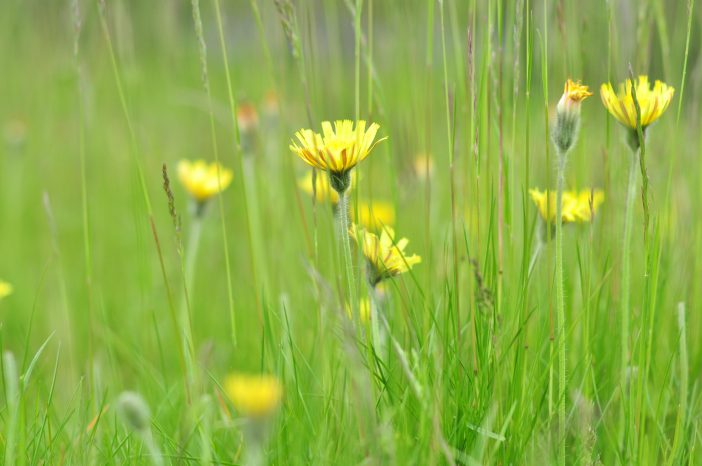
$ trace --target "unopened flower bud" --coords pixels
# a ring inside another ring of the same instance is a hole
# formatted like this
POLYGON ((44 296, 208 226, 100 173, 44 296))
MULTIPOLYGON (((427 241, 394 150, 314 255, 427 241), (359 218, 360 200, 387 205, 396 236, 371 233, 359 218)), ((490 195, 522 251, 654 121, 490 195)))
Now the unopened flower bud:
POLYGON ((151 415, 149 407, 141 395, 135 392, 125 391, 119 397, 117 404, 117 409, 127 427, 137 432, 144 432, 150 429, 151 415))
POLYGON ((563 95, 559 101, 556 108, 556 121, 554 126, 552 135, 554 143, 561 153, 565 153, 572 148, 577 137, 580 115, 580 105, 583 100, 592 95, 587 86, 581 84, 568 79, 565 84, 563 95))

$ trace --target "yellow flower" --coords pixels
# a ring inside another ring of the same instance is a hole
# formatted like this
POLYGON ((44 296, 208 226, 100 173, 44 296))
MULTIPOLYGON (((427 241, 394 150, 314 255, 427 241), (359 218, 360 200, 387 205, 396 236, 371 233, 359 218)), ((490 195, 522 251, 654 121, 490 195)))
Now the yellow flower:
POLYGON ((416 264, 421 263, 421 257, 416 255, 409 256, 405 256, 404 249, 409 241, 405 237, 396 242, 394 240, 394 232, 391 228, 387 227, 383 229, 379 237, 374 234, 360 228, 356 225, 352 225, 350 232, 356 243, 360 246, 369 266, 370 275, 369 280, 371 284, 375 285, 384 279, 392 277, 408 271, 416 264))
POLYGON ((586 85, 582 85, 579 80, 575 82, 570 79, 568 79, 565 84, 563 94, 558 104, 558 107, 560 111, 567 109, 579 108, 579 104, 588 97, 593 96, 586 85))
MULTIPOLYGON (((562 223, 583 222, 590 222, 598 208, 604 201, 604 192, 600 190, 583 190, 579 192, 573 191, 567 191, 563 192, 562 203, 562 223)), ((536 189, 531 189, 529 192, 533 201, 536 205, 542 218, 550 223, 555 223, 556 213, 556 192, 542 192, 536 189)))
MULTIPOLYGON (((636 96, 640 107, 642 128, 646 127, 659 118, 667 108, 672 100, 674 92, 674 88, 660 81, 656 80, 652 90, 647 76, 641 75, 635 85, 636 96)), ((603 104, 612 115, 622 124, 633 129, 637 128, 636 113, 632 92, 632 80, 627 80, 625 84, 620 84, 618 93, 614 92, 611 83, 606 83, 601 85, 600 93, 603 104)))
POLYGON ((415 159, 413 165, 414 171, 418 179, 425 180, 432 177, 434 168, 433 159, 431 155, 423 154, 419 154, 415 159))
POLYGON ((265 417, 275 411, 279 405, 281 401, 283 393, 283 389, 279 379, 271 375, 255 375, 239 373, 228 375, 224 382, 224 390, 235 408, 243 415, 254 418, 260 418, 265 417))
MULTIPOLYGON (((316 190, 313 190, 313 173, 310 169, 304 176, 298 180, 298 187, 306 193, 311 196, 316 192, 316 203, 330 202, 333 206, 339 202, 339 195, 335 190, 331 188, 328 174, 323 172, 317 172, 315 182, 316 190)), ((356 185, 356 176, 352 171, 351 176, 351 186, 356 185)))
POLYGON ((393 205, 387 202, 381 201, 367 202, 363 201, 359 201, 358 206, 358 223, 370 230, 382 230, 384 227, 393 225, 395 221, 395 211, 393 205))
POLYGON ((323 136, 309 129, 301 129, 296 134, 300 146, 293 140, 289 148, 309 165, 329 172, 338 175, 344 174, 366 158, 377 144, 386 138, 373 142, 380 125, 373 123, 366 130, 366 121, 359 120, 354 129, 354 123, 349 120, 339 120, 334 122, 334 129, 329 121, 322 122, 323 136))
POLYGON ((4 281, 0 280, 0 300, 8 296, 13 293, 13 289, 12 285, 4 281))
MULTIPOLYGON (((359 303, 359 318, 361 323, 365 325, 370 322, 371 316, 371 304, 369 298, 362 298, 359 303)), ((346 312, 349 319, 353 319, 353 314, 350 306, 348 304, 346 307, 346 312)))
POLYGON ((199 202, 203 202, 214 196, 228 187, 232 180, 233 176, 233 172, 214 162, 210 164, 202 160, 197 160, 192 162, 187 160, 181 160, 178 165, 178 172, 180 181, 191 196, 199 202))

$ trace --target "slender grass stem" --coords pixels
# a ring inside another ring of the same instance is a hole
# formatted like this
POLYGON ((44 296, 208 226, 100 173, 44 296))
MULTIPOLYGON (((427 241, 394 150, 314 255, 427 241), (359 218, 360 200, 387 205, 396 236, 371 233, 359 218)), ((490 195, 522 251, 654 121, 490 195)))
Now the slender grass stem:
MULTIPOLYGON (((200 12, 199 0, 191 0, 194 27, 198 41, 203 86, 206 93, 210 126, 210 133, 215 161, 217 165, 217 179, 221 192, 220 160, 216 134, 211 91, 207 62, 207 50, 200 12)), ((223 197, 218 195, 218 205, 221 222, 221 231, 227 283, 232 345, 237 346, 236 329, 231 268, 229 253, 229 246, 223 197)), ((231 95, 231 85, 227 66, 225 66, 230 99, 230 109, 234 112, 231 95)), ((222 34, 221 27, 221 18, 219 14, 219 4, 215 2, 218 24, 220 31, 220 39, 222 34)), ((238 148, 238 126, 235 130, 237 146, 238 148)), ((227 64, 225 56, 225 65, 227 64)))

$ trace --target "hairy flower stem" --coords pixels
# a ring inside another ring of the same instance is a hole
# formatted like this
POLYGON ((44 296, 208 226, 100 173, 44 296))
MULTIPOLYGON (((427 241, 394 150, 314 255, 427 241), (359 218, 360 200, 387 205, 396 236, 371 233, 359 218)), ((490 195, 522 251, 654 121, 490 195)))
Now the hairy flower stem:
POLYGON ((190 292, 192 291, 194 278, 195 266, 197 259, 199 248, 202 229, 203 215, 199 211, 202 209, 198 207, 198 212, 193 216, 193 220, 191 224, 190 233, 188 240, 185 259, 186 283, 190 292))
POLYGON ((556 222, 556 278, 557 324, 559 368, 558 399, 559 439, 559 462, 560 466, 565 466, 566 440, 566 408, 565 404, 566 386, 566 349, 565 326, 564 282, 563 261, 563 242, 562 201, 565 169, 567 157, 567 153, 557 149, 558 166, 557 173, 556 222))
POLYGON ((629 172, 625 216, 624 237, 622 249, 622 270, 621 287, 622 291, 621 310, 622 317, 621 366, 622 388, 625 389, 626 383, 628 361, 629 343, 630 309, 630 263, 631 245, 633 226, 633 213, 636 194, 636 177, 639 154, 638 150, 633 150, 629 172))
POLYGON ((349 298, 352 312, 355 314, 358 310, 356 303, 353 282, 354 284, 354 277, 351 254, 349 232, 349 200, 347 191, 337 191, 339 195, 339 199, 337 212, 337 217, 339 232, 339 237, 342 243, 343 252, 347 278, 349 298))

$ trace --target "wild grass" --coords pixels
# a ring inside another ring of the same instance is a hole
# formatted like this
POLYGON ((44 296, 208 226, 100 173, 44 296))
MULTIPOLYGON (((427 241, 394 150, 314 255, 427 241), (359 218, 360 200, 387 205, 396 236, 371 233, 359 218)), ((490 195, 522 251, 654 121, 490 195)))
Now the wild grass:
POLYGON ((115 0, 48 2, 5 0, 0 5, 0 279, 13 285, 13 293, 0 300, 1 373, 0 448, 4 464, 161 464, 211 464, 253 464, 251 424, 226 398, 224 380, 233 371, 276 375, 285 389, 281 407, 261 426, 264 464, 700 464, 700 370, 702 366, 702 255, 700 98, 702 87, 702 10, 694 1, 418 0, 131 1, 115 0), (388 201, 396 211, 395 231, 423 261, 369 294, 361 252, 344 242, 330 204, 313 201, 297 184, 308 169, 287 147, 296 130, 343 118, 373 120, 387 138, 359 168, 357 184, 347 196, 352 217, 361 201, 388 201), (591 223, 546 228, 529 196, 529 188, 557 189, 559 156, 550 145, 554 109, 566 78, 581 79, 596 95, 582 103, 580 134, 561 178, 566 190, 603 188, 606 198, 591 223), (598 94, 600 83, 621 81, 642 73, 676 87, 676 98, 661 119, 639 136, 642 162, 633 163, 624 128, 603 109, 598 94), (176 181, 179 159, 216 160, 235 171, 232 185, 209 203, 201 219, 193 215, 188 194, 176 181), (149 426, 134 430, 118 410, 123 392, 137 392, 150 407, 149 426), (255 131, 243 131, 239 110, 252 104, 259 114, 255 131), (366 327, 354 312, 371 295, 376 318, 366 327), (170 178, 173 213, 163 189, 163 166, 170 178), (427 154, 422 172, 414 160, 427 154))

